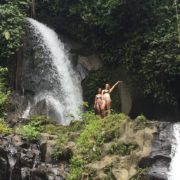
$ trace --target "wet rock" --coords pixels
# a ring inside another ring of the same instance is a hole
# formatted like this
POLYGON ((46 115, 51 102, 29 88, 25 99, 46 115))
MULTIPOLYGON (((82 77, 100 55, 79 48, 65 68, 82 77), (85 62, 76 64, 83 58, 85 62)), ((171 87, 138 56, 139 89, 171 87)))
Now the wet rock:
POLYGON ((25 152, 27 153, 21 153, 21 166, 23 167, 27 167, 32 168, 34 163, 34 157, 35 157, 33 153, 29 151, 25 152))
POLYGON ((73 147, 75 147, 75 143, 73 142, 68 142, 68 144, 63 148, 62 153, 60 157, 60 160, 65 161, 69 161, 73 154, 73 147))
POLYGON ((53 162, 53 158, 52 157, 55 150, 55 147, 56 141, 55 141, 57 137, 56 135, 51 135, 47 133, 42 133, 41 135, 40 144, 41 158, 42 162, 50 163, 53 162))
POLYGON ((55 141, 53 140, 47 140, 49 141, 45 141, 40 145, 41 157, 42 162, 45 162, 49 163, 53 162, 52 156, 53 158, 53 154, 55 151, 55 141))
POLYGON ((171 148, 172 130, 172 123, 164 122, 159 122, 158 125, 158 131, 155 135, 151 155, 145 160, 140 162, 140 167, 144 167, 144 166, 148 165, 150 168, 149 172, 147 176, 148 180, 167 180, 167 174, 171 160, 171 156, 170 158, 171 152, 171 148))
POLYGON ((37 168, 39 169, 34 169, 32 172, 32 179, 35 180, 49 180, 47 174, 46 169, 42 168, 37 168))
POLYGON ((54 167, 50 167, 52 166, 48 164, 45 166, 41 166, 33 170, 32 171, 32 179, 35 180, 62 180, 64 179, 62 175, 63 173, 60 168, 54 167))
POLYGON ((9 174, 8 170, 9 170, 8 158, 6 153, 1 147, 0 149, 0 179, 5 179, 3 180, 8 179, 8 174, 9 174))
POLYGON ((22 180, 29 180, 31 177, 31 169, 27 167, 23 167, 25 168, 21 168, 21 174, 22 180))
MULTIPOLYGON (((34 143, 30 143, 25 147, 21 144, 28 143, 24 141, 18 136, 16 134, 15 136, 11 135, 9 136, 0 138, 0 180, 8 180, 12 179, 17 180, 27 180, 31 179, 36 180, 60 180, 64 179, 65 175, 65 166, 61 165, 63 166, 58 165, 58 166, 51 164, 44 164, 41 160, 41 154, 39 149, 40 149, 39 145, 34 143)), ((44 139, 50 139, 52 140, 47 140, 48 148, 46 149, 46 153, 50 153, 47 155, 49 155, 50 161, 52 161, 50 157, 51 153, 49 148, 52 146, 49 146, 53 144, 54 140, 51 139, 55 138, 55 136, 47 135, 48 134, 44 135, 44 139)), ((69 144, 70 148, 71 144, 69 144)), ((45 160, 48 161, 48 159, 45 160)))
POLYGON ((45 99, 42 100, 38 102, 38 103, 33 106, 32 107, 30 113, 32 115, 42 115, 46 116, 48 113, 46 101, 45 99))

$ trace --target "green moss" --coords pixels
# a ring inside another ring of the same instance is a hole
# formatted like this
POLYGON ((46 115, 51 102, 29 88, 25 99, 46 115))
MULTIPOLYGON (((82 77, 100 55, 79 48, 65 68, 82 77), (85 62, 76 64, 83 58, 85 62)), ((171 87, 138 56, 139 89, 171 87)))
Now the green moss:
POLYGON ((12 129, 7 127, 6 122, 5 124, 4 120, 0 119, 0 134, 4 134, 7 135, 11 133, 12 131, 12 129))
POLYGON ((136 117, 134 124, 135 125, 134 130, 135 131, 140 130, 145 128, 143 127, 149 126, 150 127, 153 125, 150 123, 149 122, 145 116, 144 115, 140 115, 136 117))
POLYGON ((58 138, 56 140, 56 146, 55 150, 53 154, 53 157, 55 160, 59 160, 60 159, 63 152, 64 147, 67 145, 69 138, 67 135, 68 134, 61 134, 63 133, 59 134, 58 138))
POLYGON ((108 165, 110 166, 106 166, 104 169, 104 173, 107 174, 107 178, 106 176, 105 180, 116 180, 116 179, 112 172, 112 165, 108 165))
POLYGON ((136 120, 139 121, 143 122, 147 122, 147 118, 143 115, 140 115, 136 117, 136 120))
POLYGON ((148 168, 139 168, 137 174, 130 179, 131 180, 146 180, 146 175, 148 171, 148 168))
POLYGON ((128 144, 124 143, 116 143, 112 144, 112 145, 109 151, 110 154, 116 154, 124 156, 126 155, 130 155, 130 153, 134 150, 138 148, 138 145, 137 144, 127 143, 128 144))
MULTIPOLYGON (((76 143, 76 148, 75 148, 73 157, 79 157, 84 160, 83 161, 84 165, 89 163, 95 160, 102 158, 103 154, 103 144, 108 141, 116 139, 119 135, 119 130, 121 122, 129 119, 126 115, 122 114, 117 114, 111 115, 102 119, 98 116, 95 116, 95 115, 91 113, 87 113, 82 116, 83 119, 85 119, 84 122, 86 125, 84 126, 82 131, 79 137, 77 138, 76 143)), ((73 179, 75 173, 77 173, 79 168, 80 168, 80 170, 78 174, 74 180, 78 179, 80 176, 81 178, 80 173, 86 171, 86 167, 82 169, 82 167, 75 163, 76 158, 74 159, 73 160, 73 164, 71 161, 70 170, 68 177, 72 177, 70 178, 73 179)), ((129 144, 126 149, 127 150, 131 149, 129 144)))
POLYGON ((70 164, 71 162, 70 168, 70 172, 67 177, 67 180, 76 180, 80 179, 83 172, 85 162, 84 161, 81 157, 76 156, 72 156, 74 157, 72 158, 70 164))

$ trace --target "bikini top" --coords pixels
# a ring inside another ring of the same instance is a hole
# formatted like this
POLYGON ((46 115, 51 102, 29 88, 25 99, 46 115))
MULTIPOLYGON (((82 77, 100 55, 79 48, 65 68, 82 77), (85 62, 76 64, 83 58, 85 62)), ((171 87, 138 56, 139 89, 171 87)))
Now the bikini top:
POLYGON ((102 96, 100 95, 96 95, 96 99, 102 99, 102 96))
POLYGON ((107 93, 110 94, 109 90, 104 90, 103 93, 103 95, 107 93))

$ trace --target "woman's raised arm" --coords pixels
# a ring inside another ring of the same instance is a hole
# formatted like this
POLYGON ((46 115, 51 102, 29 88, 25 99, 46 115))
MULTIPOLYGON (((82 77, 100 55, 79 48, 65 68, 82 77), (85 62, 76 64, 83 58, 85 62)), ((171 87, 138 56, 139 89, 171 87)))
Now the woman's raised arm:
POLYGON ((124 82, 122 81, 117 81, 112 87, 109 91, 111 93, 118 84, 124 82))

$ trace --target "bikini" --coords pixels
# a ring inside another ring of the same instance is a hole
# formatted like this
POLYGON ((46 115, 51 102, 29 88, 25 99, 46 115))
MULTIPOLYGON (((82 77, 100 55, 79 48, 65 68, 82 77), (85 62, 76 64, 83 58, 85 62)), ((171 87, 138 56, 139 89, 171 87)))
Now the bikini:
MULTIPOLYGON (((108 97, 103 97, 103 101, 104 99, 106 103, 110 100, 109 99, 108 97)), ((108 94, 110 94, 109 91, 110 90, 104 90, 103 95, 107 93, 108 94)))
MULTIPOLYGON (((102 96, 100 95, 96 95, 96 99, 101 99, 102 101, 102 96)), ((95 102, 100 106, 101 106, 102 102, 95 102)))
POLYGON ((100 95, 96 95, 96 99, 102 99, 102 96, 100 95))

